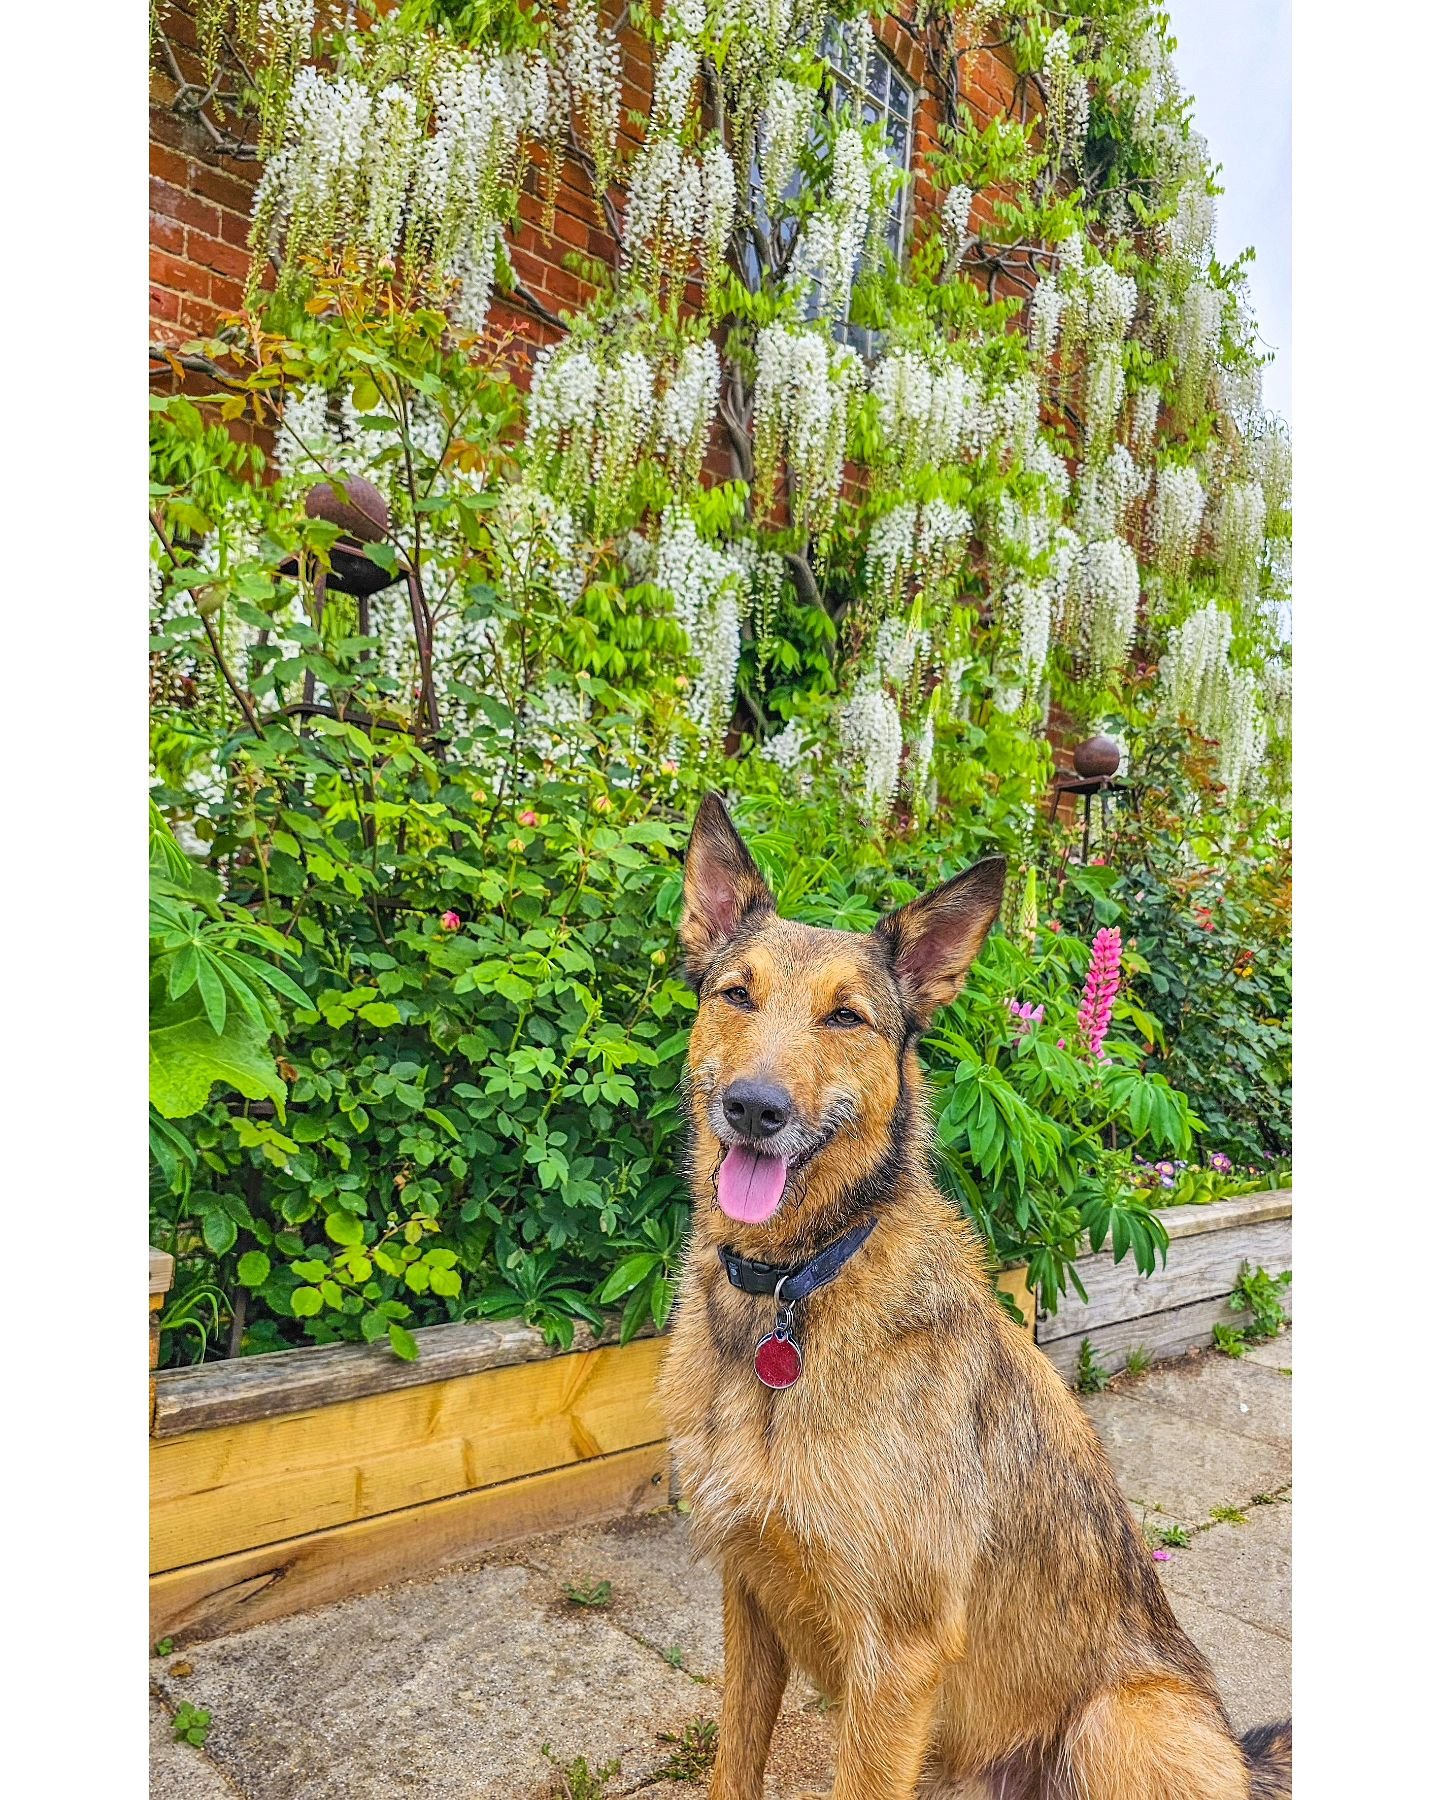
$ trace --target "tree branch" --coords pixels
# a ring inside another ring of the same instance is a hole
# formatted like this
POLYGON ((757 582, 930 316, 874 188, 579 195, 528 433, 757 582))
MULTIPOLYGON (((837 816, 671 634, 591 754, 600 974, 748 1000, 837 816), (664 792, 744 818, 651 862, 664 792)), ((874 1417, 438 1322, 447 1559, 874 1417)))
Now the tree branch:
MULTIPOLYGON (((221 385, 235 390, 250 391, 245 381, 235 379, 209 358, 199 354, 178 352, 166 346, 152 343, 147 349, 151 362, 162 362, 170 366, 172 373, 176 365, 189 372, 201 374, 221 385)), ((162 372, 157 369, 150 369, 151 377, 162 372)))
POLYGON ((826 610, 814 573, 808 562, 808 558, 802 553, 786 551, 783 555, 801 599, 807 604, 826 610))

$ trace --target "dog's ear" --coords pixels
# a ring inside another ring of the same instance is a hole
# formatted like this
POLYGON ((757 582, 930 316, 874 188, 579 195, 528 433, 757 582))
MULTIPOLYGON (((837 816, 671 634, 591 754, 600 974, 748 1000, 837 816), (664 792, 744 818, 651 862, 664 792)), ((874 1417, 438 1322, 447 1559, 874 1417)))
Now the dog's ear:
POLYGON ((999 912, 1004 886, 1006 858, 993 855, 887 916, 874 929, 887 953, 908 1011, 923 1027, 938 1008, 953 999, 999 912))
POLYGON ((737 934, 743 921, 754 913, 775 911, 774 899, 717 793, 710 792, 699 807, 686 854, 680 941, 685 953, 686 975, 697 989, 721 948, 737 934))

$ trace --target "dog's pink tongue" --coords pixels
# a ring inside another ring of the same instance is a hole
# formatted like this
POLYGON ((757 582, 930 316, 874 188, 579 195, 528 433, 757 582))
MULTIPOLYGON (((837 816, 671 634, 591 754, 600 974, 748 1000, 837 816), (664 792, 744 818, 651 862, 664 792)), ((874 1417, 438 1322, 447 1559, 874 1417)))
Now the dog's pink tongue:
POLYGON ((745 1223, 759 1223, 770 1217, 779 1205, 789 1167, 783 1157, 762 1154, 747 1146, 737 1144, 730 1149, 721 1165, 717 1180, 717 1196, 721 1208, 731 1219, 745 1223))

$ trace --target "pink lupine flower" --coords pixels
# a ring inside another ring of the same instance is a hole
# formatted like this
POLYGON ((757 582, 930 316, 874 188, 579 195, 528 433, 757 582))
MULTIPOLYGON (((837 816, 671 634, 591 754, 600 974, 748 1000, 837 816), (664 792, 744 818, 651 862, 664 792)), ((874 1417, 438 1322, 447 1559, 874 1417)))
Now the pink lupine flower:
POLYGON ((519 815, 518 822, 521 826, 534 827, 539 823, 538 815, 532 810, 526 810, 519 815))
POLYGON ((459 915, 452 910, 448 910, 441 915, 440 924, 443 930, 452 932, 459 929, 462 922, 459 915))
POLYGON ((1105 1062, 1104 1040, 1120 985, 1120 960, 1123 936, 1117 927, 1103 927, 1095 933, 1084 995, 1078 1010, 1077 1022, 1080 1035, 1086 1047, 1097 1062, 1105 1062))
POLYGON ((1009 1003, 1009 1011, 1018 1020, 1019 1029, 1013 1042, 1018 1044, 1023 1037, 1040 1026, 1044 1017, 1044 1003, 1020 1002, 1012 997, 1009 1003))

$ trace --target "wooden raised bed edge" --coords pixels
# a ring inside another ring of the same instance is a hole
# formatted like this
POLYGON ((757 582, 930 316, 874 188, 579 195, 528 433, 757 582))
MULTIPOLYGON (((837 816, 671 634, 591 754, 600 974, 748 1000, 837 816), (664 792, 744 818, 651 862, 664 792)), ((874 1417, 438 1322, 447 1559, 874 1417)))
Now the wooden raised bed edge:
POLYGON ((1292 1190, 1265 1190, 1231 1200, 1166 1209, 1161 1215, 1171 1241, 1166 1261, 1146 1278, 1129 1258, 1117 1265, 1110 1247, 1080 1259, 1076 1267, 1089 1299, 1083 1302, 1074 1291, 1061 1296, 1055 1315, 1041 1315, 1036 1322, 1036 1343, 1068 1380, 1073 1380, 1081 1343, 1088 1338, 1093 1362, 1113 1373, 1124 1367, 1132 1350, 1143 1350, 1155 1361, 1213 1343, 1213 1324, 1235 1320, 1227 1305, 1242 1261, 1278 1273, 1291 1267, 1292 1190))
MULTIPOLYGON (((479 1322, 421 1327, 414 1332, 419 1355, 413 1362, 398 1358, 385 1341, 370 1345, 341 1344, 300 1348, 161 1371, 156 1377, 155 1437, 168 1437, 203 1429, 311 1410, 317 1407, 566 1354, 577 1354, 618 1342, 618 1327, 612 1321, 601 1335, 579 1322, 569 1353, 547 1344, 540 1331, 516 1322, 479 1322)), ((653 1335, 652 1327, 637 1336, 653 1335)))
POLYGON ((467 1559, 509 1539, 666 1502, 669 1458, 652 1392, 662 1346, 650 1332, 621 1348, 614 1327, 599 1337, 580 1327, 570 1353, 557 1351, 527 1326, 483 1323, 421 1328, 417 1361, 405 1363, 385 1346, 324 1346, 162 1372, 152 1377, 151 1482, 151 1638, 228 1632, 467 1559))

